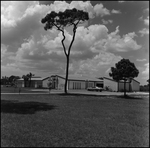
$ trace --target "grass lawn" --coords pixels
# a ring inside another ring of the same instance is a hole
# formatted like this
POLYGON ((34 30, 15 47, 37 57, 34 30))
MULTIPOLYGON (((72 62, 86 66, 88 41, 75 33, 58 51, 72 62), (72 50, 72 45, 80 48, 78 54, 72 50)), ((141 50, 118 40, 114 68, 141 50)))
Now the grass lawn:
MULTIPOLYGON (((9 87, 4 87, 6 86, 2 87, 1 88, 1 93, 19 93, 19 88, 9 87)), ((35 93, 41 92, 40 90, 39 92, 37 88, 37 91, 31 91, 33 88, 21 88, 20 91, 21 89, 20 93, 32 93, 30 92, 35 93)), ((44 89, 47 90, 48 92, 48 89, 44 89)), ((36 88, 34 88, 34 89, 35 89, 36 88)))
POLYGON ((13 94, 9 95, 5 94, 1 94, 1 147, 73 147, 141 147, 149 147, 149 96, 138 96, 125 99, 121 97, 117 96, 103 96, 69 95, 55 94, 51 95, 47 94, 42 95, 40 94, 13 94))

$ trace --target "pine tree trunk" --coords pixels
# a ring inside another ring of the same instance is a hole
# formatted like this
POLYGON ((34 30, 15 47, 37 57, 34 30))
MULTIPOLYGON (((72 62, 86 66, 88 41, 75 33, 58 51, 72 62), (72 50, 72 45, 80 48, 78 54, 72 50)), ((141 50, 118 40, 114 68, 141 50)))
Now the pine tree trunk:
POLYGON ((69 65, 69 56, 67 56, 67 60, 66 69, 66 75, 65 84, 64 91, 67 95, 67 91, 68 81, 68 77, 69 65))
POLYGON ((67 55, 66 49, 64 43, 65 37, 63 29, 62 31, 61 29, 62 33, 63 37, 64 37, 61 42, 62 42, 62 43, 64 50, 67 60, 66 71, 66 75, 65 84, 64 91, 67 95, 68 80, 68 76, 69 66, 69 61, 70 51, 75 38, 75 37, 77 26, 80 20, 79 20, 77 24, 74 24, 73 33, 72 41, 71 42, 68 50, 68 54, 67 55))

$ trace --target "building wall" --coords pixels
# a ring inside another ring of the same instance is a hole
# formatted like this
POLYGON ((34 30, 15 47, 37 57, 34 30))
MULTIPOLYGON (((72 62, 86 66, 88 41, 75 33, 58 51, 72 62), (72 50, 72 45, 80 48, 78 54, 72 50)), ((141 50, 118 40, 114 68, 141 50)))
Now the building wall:
POLYGON ((64 90, 65 83, 65 79, 58 77, 58 89, 60 90, 64 90))
POLYGON ((104 78, 104 82, 103 80, 104 84, 104 88, 108 87, 110 90, 114 91, 118 91, 118 82, 115 82, 115 81, 104 78))
MULTIPOLYGON (((86 89, 89 87, 95 87, 97 83, 100 83, 100 82, 89 81, 79 80, 70 80, 69 79, 68 84, 69 89, 83 89, 81 90, 86 89)), ((102 82, 101 82, 102 85, 104 83, 102 82)))
POLYGON ((140 92, 141 91, 149 92, 149 85, 146 85, 142 86, 141 84, 140 88, 140 92))
POLYGON ((24 87, 24 80, 17 80, 17 87, 24 87))
POLYGON ((101 82, 95 82, 95 86, 102 87, 103 89, 104 85, 103 81, 101 82))
MULTIPOLYGON (((41 87, 42 87, 42 80, 31 80, 31 82, 30 87, 33 88, 38 87, 36 88, 41 87)), ((17 86, 20 87, 25 87, 25 85, 24 82, 25 84, 24 80, 17 80, 17 86)), ((26 82, 26 87, 29 87, 29 81, 26 82)))
MULTIPOLYGON (((124 91, 124 82, 119 82, 119 86, 118 91, 122 91, 120 92, 124 91)), ((129 82, 126 82, 126 91, 130 91, 130 89, 131 87, 129 82)))
POLYGON ((88 81, 88 87, 94 87, 95 85, 95 83, 91 81, 88 81))
POLYGON ((133 91, 139 91, 140 89, 140 83, 139 83, 133 79, 131 83, 132 92, 133 91))
POLYGON ((86 88, 85 83, 85 81, 76 81, 70 80, 69 79, 68 84, 69 89, 85 89, 86 88))
POLYGON ((32 83, 31 87, 38 88, 42 88, 42 80, 32 80, 31 83, 32 81, 31 85, 32 83))
POLYGON ((49 78, 48 78, 42 81, 42 87, 44 88, 48 88, 47 84, 49 81, 48 82, 49 78))

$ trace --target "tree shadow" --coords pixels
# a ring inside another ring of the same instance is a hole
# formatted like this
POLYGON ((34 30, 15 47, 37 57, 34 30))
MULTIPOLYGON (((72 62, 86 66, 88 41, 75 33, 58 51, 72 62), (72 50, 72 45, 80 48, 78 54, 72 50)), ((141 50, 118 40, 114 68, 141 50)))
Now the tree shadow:
POLYGON ((70 93, 64 94, 66 93, 61 93, 56 95, 65 96, 79 96, 80 97, 85 96, 98 97, 98 98, 101 97, 112 97, 126 99, 142 100, 144 99, 144 96, 142 95, 125 95, 127 96, 121 95, 103 95, 89 94, 85 94, 81 93, 83 94, 75 93, 70 93))
POLYGON ((56 95, 65 96, 82 96, 80 97, 85 96, 91 96, 98 97, 103 96, 105 95, 100 95, 92 94, 88 94, 80 93, 82 94, 78 93, 66 93, 68 94, 64 93, 60 93, 56 95))
POLYGON ((125 95, 120 95, 115 97, 118 97, 116 98, 128 99, 139 100, 143 100, 144 99, 142 95, 129 95, 123 96, 125 95))
POLYGON ((34 102, 20 102, 16 100, 1 100, 1 113, 5 113, 18 114, 33 114, 37 112, 38 111, 46 111, 51 110, 56 108, 56 106, 47 104, 48 103, 34 102))

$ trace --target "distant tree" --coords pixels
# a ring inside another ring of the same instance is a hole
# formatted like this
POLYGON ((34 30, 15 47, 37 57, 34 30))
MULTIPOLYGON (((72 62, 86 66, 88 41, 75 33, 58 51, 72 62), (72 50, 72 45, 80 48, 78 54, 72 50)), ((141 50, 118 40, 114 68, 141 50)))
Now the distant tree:
POLYGON ((9 84, 9 77, 5 76, 2 76, 1 81, 1 85, 4 85, 9 84))
POLYGON ((29 78, 27 75, 23 75, 22 77, 24 80, 24 84, 25 86, 23 87, 27 87, 26 83, 27 84, 26 82, 30 79, 29 78))
POLYGON ((1 85, 5 85, 5 79, 3 75, 1 78, 1 85))
POLYGON ((16 76, 12 75, 9 77, 9 81, 12 85, 13 80, 15 77, 16 76))
POLYGON ((70 51, 73 43, 75 39, 76 30, 79 23, 83 23, 85 21, 89 19, 88 13, 81 10, 78 10, 75 8, 71 9, 67 9, 63 12, 59 12, 57 13, 53 11, 45 16, 41 21, 42 23, 46 23, 44 28, 45 30, 52 29, 54 27, 58 28, 56 29, 62 32, 63 38, 61 42, 62 42, 62 44, 67 61, 66 68, 66 74, 65 85, 64 90, 66 94, 67 92, 67 87, 68 75, 69 65, 69 61, 70 51), (70 26, 73 25, 73 36, 67 52, 66 48, 64 44, 64 41, 66 37, 64 31, 64 27, 70 26))
POLYGON ((147 81, 148 83, 148 87, 149 85, 149 79, 147 81))
POLYGON ((27 76, 29 79, 29 88, 31 85, 31 78, 35 75, 30 72, 31 73, 27 74, 27 76))
POLYGON ((14 87, 14 93, 17 87, 17 78, 15 77, 12 82, 12 84, 14 87))
POLYGON ((14 84, 13 81, 21 78, 18 76, 11 75, 8 79, 9 79, 9 82, 12 86, 14 84))
POLYGON ((52 81, 53 81, 51 77, 50 77, 47 84, 49 90, 49 94, 52 88, 52 81))
POLYGON ((129 59, 123 59, 125 58, 121 59, 117 64, 116 62, 115 67, 111 67, 111 72, 109 73, 110 77, 111 77, 115 80, 117 81, 122 80, 124 80, 124 96, 126 96, 126 81, 129 80, 129 81, 133 79, 133 78, 138 76, 139 72, 139 70, 135 67, 134 63, 130 62, 129 59))

